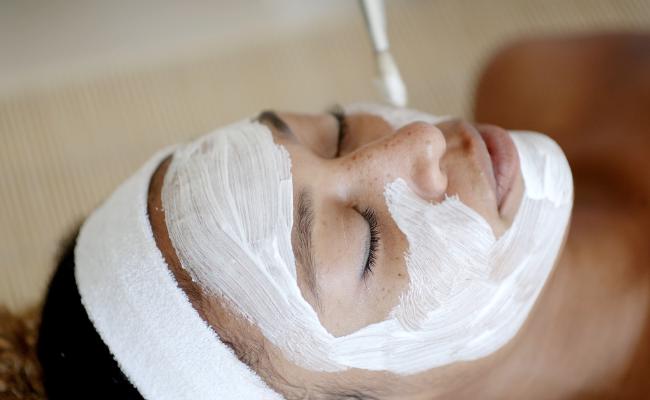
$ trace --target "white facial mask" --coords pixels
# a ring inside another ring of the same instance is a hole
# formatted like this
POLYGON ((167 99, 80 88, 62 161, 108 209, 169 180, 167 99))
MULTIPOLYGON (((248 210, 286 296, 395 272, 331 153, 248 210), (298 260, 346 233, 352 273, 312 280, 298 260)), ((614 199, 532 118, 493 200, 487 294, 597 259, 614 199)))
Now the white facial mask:
MULTIPOLYGON (((572 182, 569 167, 559 147, 547 137, 536 134, 514 134, 526 188, 519 211, 511 227, 497 241, 486 221, 454 196, 434 205, 416 196, 400 178, 386 186, 385 198, 389 211, 408 239, 409 249, 405 256, 410 282, 399 303, 385 321, 369 325, 349 335, 334 338, 320 323, 315 311, 303 297, 297 285, 295 260, 291 247, 293 204, 289 154, 273 141, 270 131, 259 123, 243 122, 223 128, 176 151, 165 179, 163 200, 170 237, 183 267, 210 294, 221 296, 239 313, 256 325, 271 342, 296 364, 312 370, 329 371, 359 368, 409 374, 459 361, 476 359, 492 353, 509 341, 519 330, 541 290, 559 252, 568 222, 572 201, 572 182)), ((389 110, 385 118, 397 127, 414 120, 441 121, 435 117, 408 110, 373 108, 374 113, 389 110)), ((367 106, 358 106, 357 110, 369 111, 367 106)))

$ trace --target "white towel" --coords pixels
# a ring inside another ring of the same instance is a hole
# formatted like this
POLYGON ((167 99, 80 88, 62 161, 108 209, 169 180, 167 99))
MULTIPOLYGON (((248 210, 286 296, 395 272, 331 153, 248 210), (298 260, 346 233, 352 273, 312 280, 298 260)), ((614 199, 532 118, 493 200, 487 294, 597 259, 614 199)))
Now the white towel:
POLYGON ((76 280, 82 302, 96 330, 110 350, 122 371, 143 397, 149 400, 254 399, 283 399, 271 389, 221 341, 217 333, 201 318, 177 283, 155 242, 147 211, 147 198, 150 179, 159 164, 174 149, 165 149, 154 156, 136 173, 125 182, 86 220, 80 232, 75 250, 76 280))

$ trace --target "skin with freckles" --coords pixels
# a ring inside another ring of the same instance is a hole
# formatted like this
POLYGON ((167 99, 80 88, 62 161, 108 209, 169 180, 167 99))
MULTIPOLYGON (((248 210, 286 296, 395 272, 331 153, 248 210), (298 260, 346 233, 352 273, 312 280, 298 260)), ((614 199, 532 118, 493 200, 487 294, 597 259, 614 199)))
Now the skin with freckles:
POLYGON ((498 236, 510 225, 522 193, 522 183, 519 176, 509 201, 500 212, 495 205, 494 179, 485 146, 476 128, 467 122, 451 121, 436 126, 419 122, 409 124, 396 131, 380 117, 368 114, 353 114, 346 117, 347 134, 341 143, 338 158, 335 149, 337 128, 331 115, 301 115, 290 113, 277 114, 291 128, 292 136, 285 135, 271 123, 267 123, 277 142, 287 149, 291 157, 294 188, 294 204, 298 203, 297 195, 305 190, 309 191, 314 212, 313 246, 316 274, 316 296, 306 287, 305 266, 298 264, 298 282, 304 296, 317 311, 323 326, 336 336, 348 334, 371 323, 384 320, 409 282, 403 255, 408 249, 406 239, 389 214, 384 197, 385 185, 399 177, 407 180, 411 188, 421 197, 436 202, 441 201, 445 195, 458 195, 463 202, 483 216, 498 236), (377 217, 381 239, 372 273, 362 278, 368 226, 359 211, 372 208, 377 217))
MULTIPOLYGON (((498 122, 508 127, 561 133, 558 139, 573 163, 576 188, 574 220, 565 251, 524 327, 510 343, 492 355, 475 361, 458 363, 408 376, 354 369, 336 373, 320 373, 304 370, 291 363, 254 326, 239 318, 220 299, 207 296, 186 276, 169 241, 159 195, 169 159, 160 166, 151 182, 149 208, 155 238, 174 274, 203 318, 214 327, 223 340, 273 388, 288 398, 480 399, 633 398, 642 398, 647 391, 648 349, 647 333, 649 286, 643 226, 637 222, 647 217, 647 180, 639 179, 638 174, 606 174, 593 160, 611 160, 614 155, 601 153, 583 138, 580 145, 571 130, 546 125, 534 113, 511 106, 526 104, 537 91, 512 91, 502 100, 496 90, 478 90, 477 119, 498 122), (598 180, 586 171, 596 167, 601 171, 598 180)), ((309 189, 314 213, 314 270, 311 278, 303 265, 297 264, 298 283, 305 298, 313 306, 325 328, 339 336, 384 319, 408 284, 403 257, 407 242, 386 211, 382 187, 399 175, 420 195, 435 200, 446 194, 457 194, 463 202, 483 216, 497 236, 509 227, 521 199, 522 183, 519 176, 502 206, 497 208, 494 176, 490 174, 481 142, 476 140, 477 129, 499 129, 455 120, 434 126, 416 122, 394 131, 386 121, 369 114, 349 115, 346 120, 349 131, 337 150, 337 120, 328 114, 277 113, 296 136, 290 137, 270 121, 262 121, 271 128, 276 141, 291 153, 295 205, 301 192, 309 189), (382 237, 372 274, 362 274, 369 227, 359 211, 371 206, 375 210, 382 237)), ((568 60, 578 72, 593 70, 591 53, 563 49, 573 43, 532 44, 503 54, 487 70, 480 87, 504 87, 503 79, 520 74, 542 80, 548 73, 522 68, 522 62, 537 54, 545 60, 554 60, 553 49, 563 56, 565 64, 543 63, 545 69, 557 68, 553 78, 575 81, 574 70, 562 70, 568 60)), ((631 128, 644 125, 628 120, 620 125, 642 143, 649 136, 631 128)), ((593 93, 585 89, 583 93, 568 93, 565 98, 588 104, 593 93)), ((601 119, 603 127, 613 125, 602 112, 592 119, 601 119)), ((607 142, 608 136, 596 130, 592 139, 607 142)), ((636 146, 629 153, 635 156, 650 147, 636 146)), ((613 146, 625 150, 625 143, 609 138, 613 146)), ((575 113, 574 124, 580 126, 583 116, 575 113)), ((570 125, 571 118, 555 119, 570 125)), ((636 101, 630 107, 644 107, 636 101)), ((635 97, 633 87, 627 97, 635 97)))

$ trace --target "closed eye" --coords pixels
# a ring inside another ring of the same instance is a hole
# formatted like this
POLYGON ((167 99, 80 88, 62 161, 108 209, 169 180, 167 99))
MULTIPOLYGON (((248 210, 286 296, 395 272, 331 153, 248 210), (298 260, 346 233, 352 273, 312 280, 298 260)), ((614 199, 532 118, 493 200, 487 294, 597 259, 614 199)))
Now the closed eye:
POLYGON ((369 233, 367 243, 365 260, 362 275, 364 279, 372 272, 377 260, 377 252, 380 242, 380 234, 378 220, 375 211, 370 208, 366 208, 361 214, 368 224, 369 233))
POLYGON ((342 107, 340 106, 334 106, 329 113, 337 120, 338 130, 336 150, 335 157, 339 157, 341 155, 341 151, 344 140, 347 135, 348 131, 348 125, 346 120, 346 116, 342 107))

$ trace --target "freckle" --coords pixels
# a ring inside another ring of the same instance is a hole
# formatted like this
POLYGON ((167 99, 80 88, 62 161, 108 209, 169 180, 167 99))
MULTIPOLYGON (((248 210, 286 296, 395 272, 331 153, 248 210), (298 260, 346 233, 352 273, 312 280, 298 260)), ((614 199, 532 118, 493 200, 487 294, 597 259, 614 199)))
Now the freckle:
POLYGON ((402 277, 404 275, 402 273, 398 273, 398 277, 402 277))
POLYGON ((355 161, 357 160, 358 155, 354 154, 356 155, 353 155, 352 160, 355 161))

